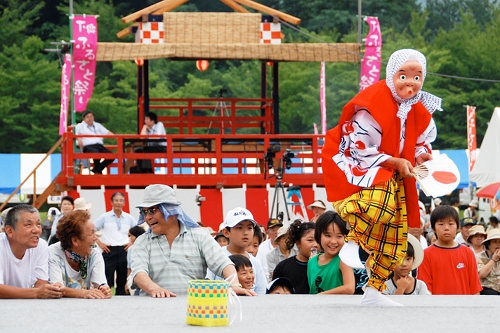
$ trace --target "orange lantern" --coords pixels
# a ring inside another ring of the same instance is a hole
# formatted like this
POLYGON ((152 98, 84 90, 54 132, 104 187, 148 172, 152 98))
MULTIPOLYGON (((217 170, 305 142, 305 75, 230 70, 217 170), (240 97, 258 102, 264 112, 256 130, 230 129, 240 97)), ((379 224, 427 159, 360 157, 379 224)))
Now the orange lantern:
POLYGON ((198 70, 202 71, 206 71, 208 69, 209 65, 209 61, 207 60, 200 60, 196 61, 196 66, 198 70))

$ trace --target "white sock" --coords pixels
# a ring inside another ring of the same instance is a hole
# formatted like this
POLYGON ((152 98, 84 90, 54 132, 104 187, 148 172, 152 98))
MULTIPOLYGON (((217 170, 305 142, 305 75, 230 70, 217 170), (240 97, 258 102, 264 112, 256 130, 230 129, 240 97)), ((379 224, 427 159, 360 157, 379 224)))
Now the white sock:
POLYGON ((343 262, 350 267, 357 269, 365 268, 365 267, 362 263, 359 257, 359 247, 354 241, 350 241, 345 244, 344 244, 339 253, 339 256, 342 262, 343 262))
POLYGON ((361 305, 371 306, 394 307, 402 307, 403 305, 399 303, 393 301, 388 298, 380 292, 374 288, 370 286, 367 286, 364 294, 361 301, 361 305))

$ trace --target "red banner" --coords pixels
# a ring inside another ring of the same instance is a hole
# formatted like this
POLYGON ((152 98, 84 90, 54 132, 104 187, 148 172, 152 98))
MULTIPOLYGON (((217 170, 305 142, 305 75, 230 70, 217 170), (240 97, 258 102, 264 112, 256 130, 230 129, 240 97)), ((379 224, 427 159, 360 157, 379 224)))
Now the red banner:
POLYGON ((380 79, 381 57, 382 38, 380 29, 380 25, 377 17, 366 17, 364 20, 369 24, 369 32, 365 40, 365 52, 361 66, 360 91, 365 89, 380 79))
POLYGON ((94 85, 96 64, 96 60, 98 37, 96 16, 74 16, 72 25, 73 29, 73 44, 74 74, 74 85, 73 89, 75 108, 76 112, 82 112, 86 110, 87 104, 92 95, 94 85))
POLYGON ((476 161, 476 151, 477 147, 476 136, 476 122, 475 111, 476 107, 467 105, 467 135, 468 139, 469 161, 469 171, 473 171, 472 170, 476 161))
POLYGON ((68 115, 69 103, 70 86, 71 76, 71 67, 72 63, 70 54, 65 54, 64 59, 64 63, 62 67, 61 86, 61 100, 60 117, 59 134, 62 135, 66 132, 68 115))

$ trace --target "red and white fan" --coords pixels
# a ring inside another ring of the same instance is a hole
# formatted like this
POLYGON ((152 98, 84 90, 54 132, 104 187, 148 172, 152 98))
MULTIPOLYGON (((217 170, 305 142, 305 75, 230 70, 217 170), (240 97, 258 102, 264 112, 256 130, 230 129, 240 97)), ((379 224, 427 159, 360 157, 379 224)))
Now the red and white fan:
POLYGON ((460 181, 460 174, 458 168, 452 160, 445 154, 441 154, 437 156, 433 156, 432 160, 425 162, 421 165, 417 166, 413 169, 413 174, 421 188, 427 196, 438 197, 448 194, 456 189, 460 181))

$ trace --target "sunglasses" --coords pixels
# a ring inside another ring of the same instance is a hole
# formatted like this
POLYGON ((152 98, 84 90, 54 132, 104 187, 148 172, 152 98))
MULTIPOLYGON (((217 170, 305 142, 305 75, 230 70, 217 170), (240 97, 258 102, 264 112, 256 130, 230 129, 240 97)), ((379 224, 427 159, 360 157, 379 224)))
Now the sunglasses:
POLYGON ((148 208, 145 210, 140 210, 140 215, 145 218, 148 215, 154 215, 158 209, 158 207, 150 207, 152 208, 148 208))

